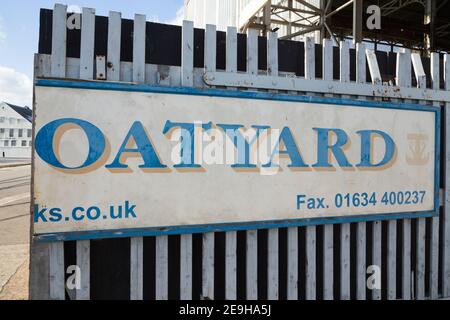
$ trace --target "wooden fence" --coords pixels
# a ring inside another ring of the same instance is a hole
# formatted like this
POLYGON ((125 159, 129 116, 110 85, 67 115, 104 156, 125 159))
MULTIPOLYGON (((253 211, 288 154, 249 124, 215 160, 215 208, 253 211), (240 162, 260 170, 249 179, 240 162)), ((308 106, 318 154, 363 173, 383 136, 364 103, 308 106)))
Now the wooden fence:
POLYGON ((356 46, 355 66, 351 64, 349 43, 340 42, 337 60, 331 40, 325 39, 320 47, 322 60, 317 62, 317 47, 309 37, 304 42, 304 78, 290 72, 279 72, 278 41, 276 33, 270 33, 266 39, 267 69, 260 70, 258 60, 261 40, 256 30, 249 30, 246 39, 246 72, 238 71, 238 35, 235 28, 228 28, 226 35, 225 70, 217 70, 217 35, 215 26, 209 24, 204 32, 204 67, 194 67, 194 30, 192 22, 184 21, 181 32, 181 66, 146 64, 146 49, 153 38, 147 34, 145 15, 136 15, 133 24, 132 61, 122 61, 121 33, 123 22, 120 12, 109 12, 107 34, 96 32, 96 18, 94 9, 83 8, 79 59, 67 56, 67 7, 57 4, 52 12, 51 35, 51 54, 38 53, 35 57, 35 78, 65 78, 85 80, 132 82, 163 86, 218 87, 233 90, 261 90, 296 95, 320 96, 351 99, 416 103, 441 106, 443 110, 441 164, 441 205, 439 217, 324 225, 261 230, 123 239, 86 240, 44 243, 32 241, 31 254, 30 294, 32 299, 80 299, 119 298, 142 299, 352 299, 418 299, 450 297, 450 187, 450 168, 445 164, 450 158, 450 151, 445 140, 450 121, 450 59, 450 54, 431 53, 428 79, 420 56, 405 49, 396 56, 395 83, 383 83, 376 53, 360 44, 356 46), (81 271, 81 288, 73 291, 65 288, 67 265, 77 264, 81 271), (368 290, 367 285, 367 268, 371 265, 380 266, 383 275, 381 289, 368 290), (94 49, 98 37, 103 37, 107 43, 107 54, 95 56, 94 49), (332 75, 337 61, 339 67, 339 81, 332 75), (350 71, 353 67, 357 76, 351 82, 350 71), (322 71, 321 78, 316 78, 318 63, 322 71), (372 83, 365 82, 369 75, 372 83))

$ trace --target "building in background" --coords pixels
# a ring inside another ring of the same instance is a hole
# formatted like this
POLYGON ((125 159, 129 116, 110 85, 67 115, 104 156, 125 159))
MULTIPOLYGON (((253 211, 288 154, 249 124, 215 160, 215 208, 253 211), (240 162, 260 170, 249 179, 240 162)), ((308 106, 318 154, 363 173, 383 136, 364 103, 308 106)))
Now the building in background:
POLYGON ((0 103, 0 158, 18 158, 29 159, 31 158, 32 134, 32 110, 27 107, 22 107, 3 102, 4 103, 0 103))

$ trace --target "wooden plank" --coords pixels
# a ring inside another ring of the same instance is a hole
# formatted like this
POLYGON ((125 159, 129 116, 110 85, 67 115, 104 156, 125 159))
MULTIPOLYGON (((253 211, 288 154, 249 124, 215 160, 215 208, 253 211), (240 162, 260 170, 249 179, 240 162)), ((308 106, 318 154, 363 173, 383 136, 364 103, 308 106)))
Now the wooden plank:
POLYGON ((323 53, 322 57, 323 61, 323 68, 322 70, 323 74, 322 76, 323 80, 328 81, 332 81, 333 79, 333 44, 331 39, 324 39, 323 42, 323 53))
MULTIPOLYGON (((322 268, 323 272, 323 300, 334 300, 334 256, 333 252, 334 244, 334 236, 333 225, 323 225, 323 259, 322 257, 323 264, 322 268)), ((323 61, 322 78, 326 81, 333 81, 333 43, 331 39, 323 39, 323 53, 322 57, 323 61)), ((329 98, 333 95, 327 94, 329 98)))
POLYGON ((414 71, 416 77, 417 83, 418 88, 426 88, 426 76, 421 59, 421 58, 419 53, 411 53, 411 58, 414 71))
MULTIPOLYGON (((372 265, 377 266, 381 272, 382 269, 382 243, 381 245, 382 239, 382 225, 381 221, 376 221, 372 223, 372 265)), ((372 291, 372 300, 381 300, 381 288, 374 288, 372 291)))
POLYGON ((366 300, 366 286, 367 288, 366 279, 366 272, 367 268, 366 263, 366 222, 362 222, 357 224, 356 229, 356 298, 359 300, 366 300))
POLYGON ((306 276, 305 289, 306 295, 305 293, 306 300, 316 300, 316 226, 307 226, 306 229, 306 276))
POLYGON ((425 244, 426 238, 425 240, 426 218, 420 218, 416 220, 416 261, 415 280, 414 278, 415 286, 415 298, 418 300, 423 300, 425 297, 425 244))
POLYGON ((106 80, 106 63, 105 56, 98 55, 95 59, 96 63, 96 73, 95 80, 106 80))
POLYGON ((51 76, 53 77, 64 78, 66 73, 66 60, 67 22, 67 5, 55 4, 53 12, 52 29, 52 47, 51 70, 51 76))
POLYGON ((311 80, 315 78, 315 41, 313 37, 306 37, 304 42, 305 48, 305 79, 307 80, 311 80))
POLYGON ((182 61, 181 78, 182 86, 193 87, 193 59, 194 55, 193 52, 194 38, 194 34, 193 23, 190 21, 183 21, 182 30, 182 61))
POLYGON ((247 65, 247 72, 248 74, 257 75, 258 73, 258 34, 259 34, 258 30, 254 29, 250 29, 248 30, 247 39, 247 59, 246 57, 247 65))
POLYGON ((120 61, 121 39, 121 26, 122 20, 120 12, 109 11, 108 30, 108 40, 107 63, 107 79, 110 81, 120 81, 120 61))
POLYGON ((82 11, 81 43, 80 46, 80 79, 89 80, 93 80, 94 70, 94 58, 95 24, 95 10, 90 8, 83 8, 82 11))
MULTIPOLYGON (((305 263, 306 277, 305 287, 306 297, 307 300, 316 300, 316 226, 306 226, 306 259, 305 263)), ((305 40, 305 80, 311 80, 315 78, 315 45, 314 38, 308 36, 305 40)))
MULTIPOLYGON (((444 297, 450 297, 450 139, 447 138, 445 142, 445 155, 444 159, 446 159, 445 172, 445 199, 443 220, 442 259, 442 292, 444 297)), ((444 54, 444 68, 445 90, 450 91, 450 54, 444 54)), ((450 103, 445 103, 445 127, 446 137, 450 137, 450 103)))
POLYGON ((192 234, 185 234, 185 235, 181 235, 180 240, 180 300, 192 300, 192 234))
MULTIPOLYGON (((367 288, 366 279, 366 222, 361 222, 356 225, 356 295, 356 300, 366 300, 366 286, 367 288)), ((356 83, 361 84, 366 84, 366 62, 365 45, 362 43, 356 43, 356 83)), ((364 99, 366 97, 358 97, 364 99)))
POLYGON ((278 76, 278 42, 277 33, 273 32, 269 32, 268 34, 267 47, 267 73, 272 76, 278 76))
POLYGON ((135 237, 130 239, 130 300, 143 300, 143 237, 135 237))
POLYGON ((396 266, 397 253, 396 249, 397 245, 397 221, 393 220, 388 221, 387 230, 387 238, 388 236, 387 243, 387 296, 388 300, 394 300, 397 298, 396 285, 397 285, 396 281, 397 265, 396 266))
MULTIPOLYGON (((267 296, 269 300, 278 300, 279 296, 279 287, 278 278, 279 274, 278 247, 278 238, 279 236, 278 229, 270 229, 268 232, 268 253, 267 260, 268 264, 267 277, 267 287, 268 289, 267 296)), ((267 74, 274 76, 278 76, 278 43, 277 34, 273 32, 269 32, 267 38, 267 74)))
POLYGON ((267 294, 268 300, 278 300, 279 296, 278 271, 278 229, 269 229, 267 238, 268 244, 267 267, 268 265, 267 276, 267 287, 268 291, 267 294))
POLYGON ((374 50, 366 49, 366 56, 369 67, 369 71, 371 76, 372 82, 372 84, 377 85, 381 85, 382 81, 380 70, 378 64, 376 55, 374 50))
MULTIPOLYGON (((67 29, 66 25, 67 21, 67 6, 58 4, 55 4, 53 13, 52 34, 52 45, 51 68, 51 76, 54 77, 64 78, 66 75, 66 49, 67 29)), ((54 242, 49 244, 49 297, 53 300, 65 300, 64 254, 64 242, 54 242)))
POLYGON ((49 253, 50 261, 49 265, 50 281, 49 289, 50 295, 50 300, 65 300, 65 281, 64 258, 64 242, 50 242, 49 253))
POLYGON ((77 265, 80 269, 80 284, 81 284, 80 288, 76 290, 76 300, 90 300, 90 240, 84 240, 82 241, 76 241, 76 257, 77 265))
MULTIPOLYGON (((427 220, 430 225, 429 233, 430 231, 430 242, 429 259, 430 263, 429 288, 430 299, 437 299, 439 294, 439 233, 440 219, 438 215, 427 220)), ((433 52, 431 55, 431 70, 432 86, 434 90, 439 90, 440 84, 440 62, 439 53, 433 52)), ((440 103, 434 101, 433 105, 439 108, 440 103)))
POLYGON ((237 300, 237 239, 237 235, 236 231, 231 231, 225 233, 226 245, 225 272, 225 300, 237 300))
POLYGON ((350 223, 346 223, 341 225, 340 240, 340 285, 340 300, 350 300, 350 223))
POLYGON ((215 243, 214 238, 214 232, 203 233, 202 259, 202 299, 209 300, 214 300, 214 247, 215 243))
POLYGON ((228 27, 227 29, 226 40, 226 71, 229 72, 233 73, 237 72, 237 31, 235 27, 228 27))
MULTIPOLYGON (((180 242, 180 298, 183 300, 188 300, 192 299, 192 235, 181 235, 180 242)), ((183 21, 182 32, 182 64, 180 76, 182 86, 193 86, 193 41, 193 23, 190 21, 183 21)))
POLYGON ((340 82, 346 83, 350 82, 350 63, 349 46, 348 42, 344 41, 340 41, 340 82))
POLYGON ((334 243, 334 236, 333 225, 324 225, 323 233, 324 231, 323 240, 323 300, 334 300, 334 259, 333 255, 334 243))
POLYGON ((146 15, 136 14, 134 20, 133 43, 133 81, 139 83, 145 83, 145 58, 146 36, 146 15))
POLYGON ((289 230, 287 232, 288 236, 287 246, 288 245, 287 251, 288 249, 287 266, 288 270, 287 299, 290 300, 298 300, 298 271, 299 273, 298 266, 298 227, 292 227, 287 229, 289 230))
MULTIPOLYGON (((401 273, 401 295, 402 299, 407 300, 411 299, 412 296, 411 291, 411 219, 405 219, 401 221, 402 231, 401 252, 402 260, 401 273)), ((411 54, 409 49, 403 49, 403 51, 397 54, 396 81, 397 86, 402 87, 411 87, 411 54)))
POLYGON ((356 82, 358 83, 365 84, 366 82, 366 62, 365 45, 362 43, 357 43, 356 46, 356 82))
POLYGON ((205 34, 204 56, 205 70, 206 71, 215 71, 216 69, 216 27, 217 26, 208 24, 206 25, 205 34))
POLYGON ((402 222, 402 253, 402 300, 409 300, 412 298, 412 294, 411 289, 412 289, 411 278, 412 277, 411 270, 411 219, 404 219, 402 222))
MULTIPOLYGON (((237 300, 237 234, 234 230, 225 234, 226 242, 225 277, 225 300, 237 300)), ((235 27, 228 27, 226 37, 226 71, 234 73, 237 72, 237 31, 235 27)))
POLYGON ((159 236, 154 239, 156 240, 155 245, 155 268, 156 272, 155 285, 156 288, 155 295, 156 300, 168 300, 168 236, 159 236))
POLYGON ((257 276, 257 267, 258 263, 257 258, 257 230, 248 230, 246 233, 246 300, 255 300, 258 298, 258 294, 257 287, 258 289, 257 276))

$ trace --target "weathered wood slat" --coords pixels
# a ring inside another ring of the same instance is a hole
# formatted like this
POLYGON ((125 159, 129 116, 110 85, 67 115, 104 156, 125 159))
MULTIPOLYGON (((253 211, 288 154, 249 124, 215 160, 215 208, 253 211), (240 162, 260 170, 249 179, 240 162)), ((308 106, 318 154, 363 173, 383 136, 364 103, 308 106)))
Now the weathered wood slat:
MULTIPOLYGON (((316 281, 317 277, 316 270, 316 226, 306 226, 306 245, 305 249, 306 251, 306 264, 305 268, 306 272, 305 287, 305 298, 308 300, 315 300, 317 295, 316 288, 316 281)), ((313 38, 307 37, 305 40, 305 80, 311 80, 315 78, 315 44, 313 38)))
POLYGON ((425 297, 425 245, 426 221, 423 217, 416 220, 416 257, 415 280, 414 278, 415 286, 415 298, 418 300, 423 300, 425 297))
POLYGON ((168 236, 159 236, 155 238, 155 255, 156 259, 155 268, 156 272, 155 287, 156 287, 155 296, 156 300, 168 300, 168 236))
POLYGON ((76 255, 77 264, 80 269, 80 284, 81 284, 80 288, 76 290, 76 300, 90 300, 90 240, 85 240, 83 241, 76 241, 76 255))
MULTIPOLYGON (((258 265, 257 253, 258 245, 257 241, 258 239, 258 235, 256 230, 248 230, 246 233, 246 298, 249 300, 254 300, 258 299, 258 281, 257 277, 258 265)), ((259 31, 254 29, 249 29, 247 36, 247 58, 246 56, 247 70, 247 74, 257 75, 258 71, 258 35, 259 31)))
POLYGON ((340 300, 350 300, 350 223, 346 223, 341 225, 340 244, 340 260, 341 258, 340 265, 341 265, 340 270, 340 300))
POLYGON ((412 277, 411 270, 411 219, 403 219, 402 222, 402 266, 402 299, 406 300, 410 300, 412 298, 412 294, 411 289, 412 289, 411 278, 412 277))
POLYGON ((214 233, 210 232, 212 233, 207 233, 203 234, 202 259, 202 299, 210 300, 214 300, 214 246, 215 244, 214 233))
MULTIPOLYGON (((439 294, 439 238, 440 216, 429 218, 430 228, 429 227, 430 236, 430 240, 431 242, 429 248, 430 248, 429 257, 430 264, 429 271, 430 272, 429 279, 429 294, 431 299, 437 299, 439 294)), ((439 53, 433 52, 431 55, 431 70, 432 86, 434 90, 439 90, 440 84, 440 60, 439 53)), ((440 103, 434 101, 433 105, 439 107, 440 103)))
MULTIPOLYGON (((445 157, 442 157, 446 160, 445 171, 445 198, 443 218, 443 224, 442 255, 442 292, 444 297, 450 297, 450 139, 445 140, 445 157)), ((444 54, 444 68, 445 90, 450 91, 450 54, 444 54)), ((445 136, 450 138, 450 103, 445 103, 445 136)))
POLYGON ((67 34, 66 30, 67 16, 67 5, 56 4, 54 8, 53 14, 52 31, 52 48, 51 69, 51 73, 52 77, 64 78, 66 74, 66 48, 67 34))
MULTIPOLYGON (((225 273, 225 300, 237 300, 237 234, 234 230, 230 232, 226 232, 225 236, 226 242, 225 273)), ((234 27, 228 27, 226 37, 226 72, 237 72, 237 29, 234 27)))
MULTIPOLYGON (((278 251, 279 234, 278 229, 269 229, 267 239, 268 243, 267 268, 267 296, 269 300, 277 300, 279 297, 279 287, 278 278, 279 274, 278 257, 279 252, 278 251)), ((267 49, 267 73, 274 76, 278 76, 278 43, 277 34, 273 32, 268 32, 267 49)))
POLYGON ((95 30, 95 10, 90 8, 83 8, 82 11, 81 43, 80 48, 80 79, 87 80, 92 80, 94 72, 94 52, 95 30))
POLYGON ((49 267, 50 277, 49 276, 50 284, 49 289, 50 293, 49 295, 51 300, 65 300, 65 295, 64 256, 64 242, 52 242, 49 247, 50 249, 49 253, 50 259, 49 267))
POLYGON ((257 75, 258 73, 258 35, 259 31, 255 29, 250 29, 248 30, 247 39, 247 73, 253 75, 257 75))
POLYGON ((122 22, 121 17, 121 13, 112 11, 109 13, 108 28, 108 40, 107 63, 107 77, 108 81, 120 81, 120 59, 121 37, 121 24, 122 22))
POLYGON ((192 299, 192 235, 188 234, 184 235, 181 235, 180 240, 180 299, 184 300, 188 300, 192 299))
POLYGON ((193 23, 189 21, 183 21, 182 30, 182 62, 181 77, 182 85, 188 87, 193 86, 193 52, 194 34, 193 23))
POLYGON ((387 239, 388 243, 387 244, 387 298, 390 300, 395 300, 397 295, 396 288, 396 279, 397 267, 396 263, 397 255, 397 221, 393 220, 388 221, 387 228, 388 228, 387 233, 388 234, 387 239))
MULTIPOLYGON (((377 266, 381 272, 382 269, 382 224, 379 220, 372 223, 372 265, 377 266)), ((381 288, 372 288, 372 300, 381 300, 381 288)))
POLYGON ((258 290, 257 271, 258 267, 257 252, 257 230, 250 230, 246 232, 246 300, 256 300, 258 297, 258 290))
POLYGON ((136 14, 134 20, 133 43, 133 81, 139 83, 145 83, 145 57, 146 35, 146 15, 136 14))
POLYGON ((130 239, 130 300, 143 300, 143 237, 136 237, 130 239))
MULTIPOLYGON (((366 222, 361 222, 356 225, 356 295, 357 300, 366 300, 366 229, 366 222)), ((356 83, 362 84, 366 84, 366 62, 365 45, 362 43, 356 43, 356 83)), ((358 97, 361 98, 365 97, 358 97)))
MULTIPOLYGON (((334 258, 333 254, 334 242, 333 235, 334 237, 334 225, 323 225, 323 256, 322 258, 323 264, 322 268, 323 272, 323 300, 332 300, 334 297, 334 258)), ((328 81, 333 81, 333 43, 331 39, 323 39, 323 53, 322 57, 323 61, 322 76, 323 80, 328 81)), ((328 94, 324 96, 331 97, 334 95, 328 94)))
POLYGON ((368 49, 366 49, 366 56, 372 81, 373 85, 378 85, 382 83, 382 80, 381 75, 376 56, 375 51, 368 49))
POLYGON ((288 251, 287 264, 288 281, 287 288, 287 296, 288 300, 298 300, 298 262, 298 227, 292 227, 288 228, 287 253, 288 251))
POLYGON ((230 231, 225 234, 226 243, 225 272, 225 300, 237 300, 237 235, 236 231, 230 231))
MULTIPOLYGON (((411 299, 412 295, 411 290, 411 219, 404 219, 400 222, 402 227, 401 256, 402 265, 401 268, 401 295, 402 299, 407 300, 411 299)), ((411 87, 411 54, 409 49, 403 49, 403 51, 397 54, 396 75, 396 84, 400 87, 411 87)))

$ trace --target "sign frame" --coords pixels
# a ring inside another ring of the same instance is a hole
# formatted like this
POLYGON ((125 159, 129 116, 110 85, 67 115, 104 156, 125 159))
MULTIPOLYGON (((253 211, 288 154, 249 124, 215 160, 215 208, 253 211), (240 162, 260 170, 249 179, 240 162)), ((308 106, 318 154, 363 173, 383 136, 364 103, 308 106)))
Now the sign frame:
MULTIPOLYGON (((435 144, 434 191, 434 209, 429 211, 399 212, 318 218, 280 219, 281 220, 223 223, 200 225, 172 226, 83 231, 54 233, 34 234, 34 224, 32 219, 33 239, 39 242, 64 241, 113 238, 153 236, 188 234, 211 232, 221 232, 279 228, 332 224, 365 222, 434 217, 439 215, 440 165, 441 143, 441 107, 406 103, 396 103, 338 98, 268 93, 264 92, 214 89, 213 88, 203 89, 188 87, 174 87, 118 82, 86 81, 79 81, 55 79, 37 79, 34 86, 95 90, 134 92, 222 97, 261 100, 268 100, 322 104, 342 105, 356 107, 367 107, 431 112, 435 112, 435 144)), ((32 191, 31 212, 33 217, 34 198, 35 146, 33 142, 32 153, 32 191)), ((35 136, 35 120, 33 116, 33 139, 35 136)))

